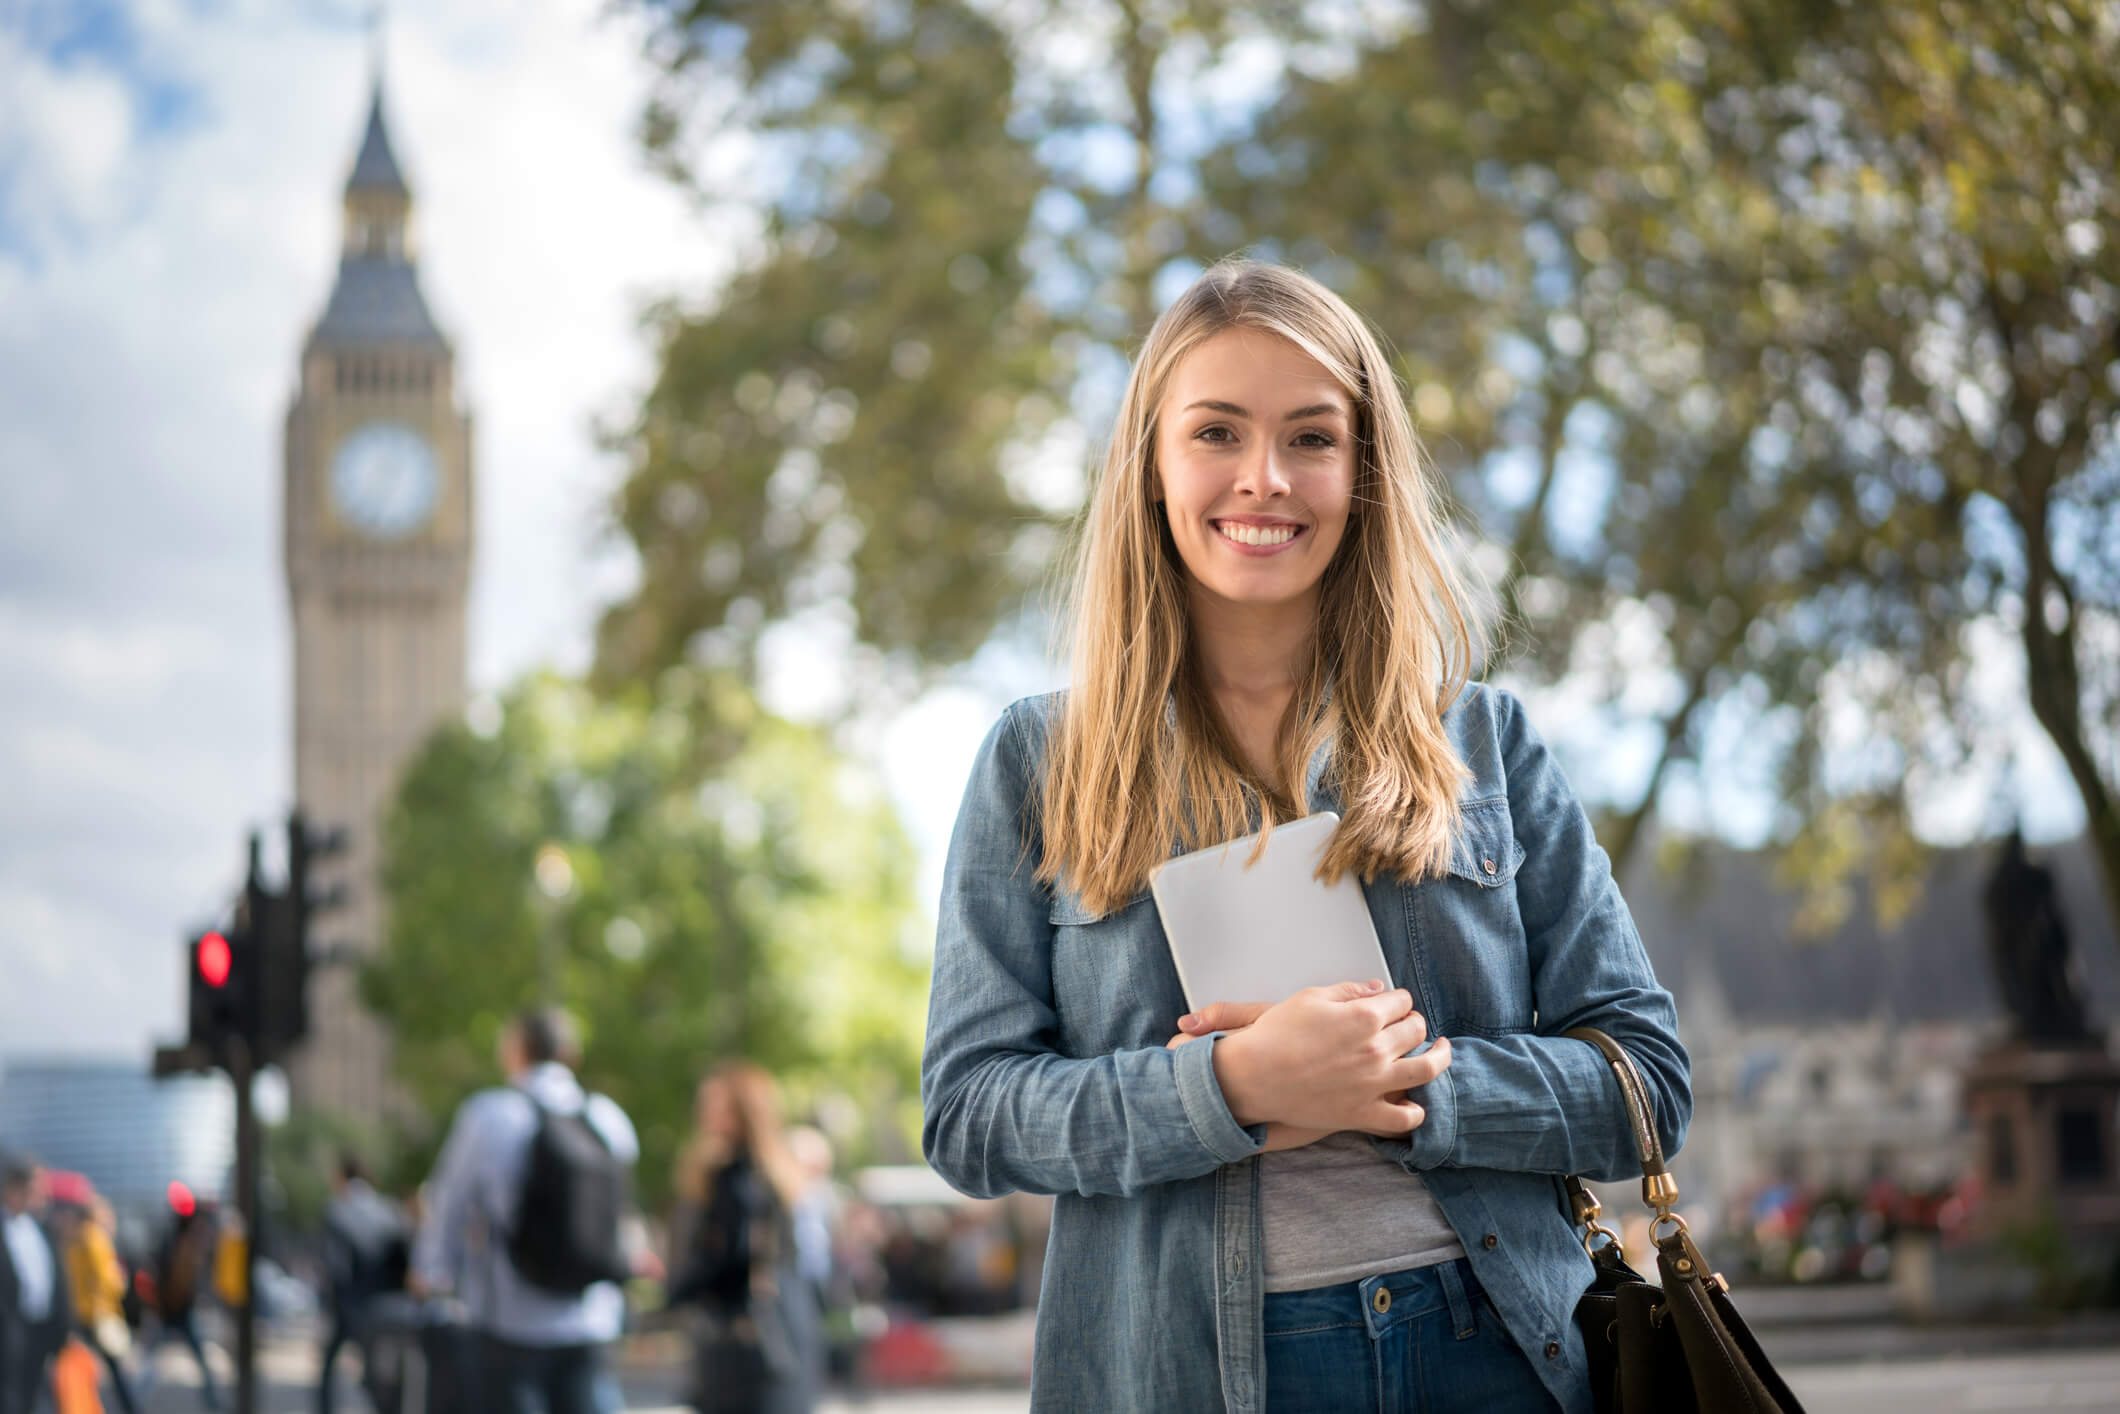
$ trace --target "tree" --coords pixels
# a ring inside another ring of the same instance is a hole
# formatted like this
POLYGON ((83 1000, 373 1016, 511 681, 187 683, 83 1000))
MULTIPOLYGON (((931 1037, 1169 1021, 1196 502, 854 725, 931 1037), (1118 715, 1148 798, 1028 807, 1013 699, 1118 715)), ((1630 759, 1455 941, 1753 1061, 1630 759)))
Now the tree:
POLYGON ((805 611, 842 612, 855 642, 901 664, 954 663, 980 645, 1045 565, 1034 531, 1045 518, 998 474, 1004 449, 1052 414, 1037 398, 1061 363, 1052 326, 1016 257, 1036 194, 1035 163, 1010 121, 1015 70, 989 22, 964 5, 926 3, 895 14, 821 2, 676 6, 656 51, 670 74, 648 121, 649 144, 675 176, 698 184, 685 159, 692 84, 738 74, 742 103, 703 121, 747 123, 760 144, 752 176, 767 184, 765 251, 704 309, 669 302, 651 313, 660 372, 635 422, 612 439, 633 463, 617 504, 617 523, 641 556, 641 588, 604 617, 598 663, 607 679, 641 676, 687 660, 747 669, 764 628, 805 611))
POLYGON ((745 1055, 792 1079, 799 1093, 839 1090, 864 1101, 913 1091, 925 986, 910 897, 911 850, 877 783, 830 749, 821 733, 770 717, 727 675, 670 673, 655 696, 636 691, 605 701, 566 679, 535 677, 508 694, 492 733, 446 727, 411 766, 387 825, 384 879, 392 900, 386 946, 364 975, 364 998, 393 1029, 398 1077, 430 1115, 443 1116, 470 1091, 494 1083, 494 1039, 508 1015, 540 998, 541 952, 549 947, 557 999, 585 1022, 585 1083, 620 1100, 641 1130, 643 1197, 659 1203, 688 1126, 693 1082, 716 1057, 745 1055), (564 879, 551 873, 537 879, 540 850, 564 850, 564 879), (713 720, 736 741, 702 745, 701 720, 713 720))

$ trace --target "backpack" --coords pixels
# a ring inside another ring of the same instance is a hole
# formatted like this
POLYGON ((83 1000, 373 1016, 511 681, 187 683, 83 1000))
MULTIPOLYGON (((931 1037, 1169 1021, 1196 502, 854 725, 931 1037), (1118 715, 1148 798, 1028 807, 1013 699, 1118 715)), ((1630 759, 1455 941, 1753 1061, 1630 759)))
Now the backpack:
POLYGON ((166 1320, 180 1319, 195 1306, 199 1279, 205 1260, 204 1244, 212 1242, 211 1230, 204 1220, 196 1217, 182 1220, 167 1236, 157 1255, 155 1287, 156 1312, 166 1320))
POLYGON ((527 1283, 560 1294, 577 1295, 596 1282, 625 1280, 631 1275, 619 1232, 627 1189, 625 1169, 581 1110, 571 1114, 552 1111, 525 1092, 538 1113, 538 1123, 529 1151, 507 1250, 513 1266, 527 1283))
POLYGON ((335 1299, 358 1303, 381 1293, 403 1289, 409 1269, 411 1234, 402 1213, 386 1200, 371 1192, 357 1196, 351 1194, 334 1201, 325 1219, 327 1239, 343 1252, 343 1266, 336 1276, 335 1299))

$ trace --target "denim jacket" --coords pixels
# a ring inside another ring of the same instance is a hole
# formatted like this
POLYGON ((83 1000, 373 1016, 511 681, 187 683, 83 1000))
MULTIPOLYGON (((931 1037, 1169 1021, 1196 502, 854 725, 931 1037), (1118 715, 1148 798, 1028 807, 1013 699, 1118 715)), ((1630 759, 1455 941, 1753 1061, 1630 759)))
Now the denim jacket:
MULTIPOLYGON (((1041 847, 1033 801, 1048 732, 1064 699, 1058 693, 1014 703, 984 740, 970 778, 946 863, 922 1077, 925 1155, 950 1184, 976 1197, 1018 1190, 1057 1195, 1038 1315, 1031 1405, 1050 1411, 1258 1411, 1265 1403, 1258 1164, 1265 1128, 1236 1124, 1211 1069, 1214 1037, 1166 1050, 1186 1005, 1149 892, 1102 916, 1085 909, 1065 880, 1049 889, 1034 878, 1041 847)), ((1443 725, 1471 774, 1447 874, 1410 883, 1381 875, 1364 890, 1394 982, 1410 990, 1432 1033, 1452 1038, 1452 1066, 1413 1095, 1427 1115, 1410 1137, 1372 1141, 1382 1155, 1423 1176, 1507 1327, 1566 1414, 1590 1414, 1593 1403, 1573 1305, 1593 1273, 1567 1212, 1561 1175, 1617 1180, 1640 1172, 1617 1082, 1593 1047, 1560 1034, 1573 1026, 1599 1026, 1627 1049, 1648 1085, 1665 1153, 1678 1150, 1691 1115, 1690 1067, 1675 1019, 1578 799, 1511 693, 1471 684, 1450 708, 1443 725)), ((1329 746, 1309 764, 1309 809, 1338 808, 1326 781, 1329 746)))

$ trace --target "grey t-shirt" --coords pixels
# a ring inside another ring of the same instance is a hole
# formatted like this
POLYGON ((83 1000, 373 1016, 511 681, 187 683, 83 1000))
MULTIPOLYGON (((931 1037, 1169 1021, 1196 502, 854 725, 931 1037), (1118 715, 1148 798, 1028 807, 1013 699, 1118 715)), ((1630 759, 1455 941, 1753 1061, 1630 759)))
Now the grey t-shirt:
POLYGON ((1378 1154, 1365 1134, 1341 1131, 1302 1148, 1261 1155, 1261 1207, 1264 1235, 1265 1291, 1297 1291, 1361 1280, 1373 1275, 1432 1265, 1464 1255, 1464 1249, 1421 1177, 1378 1154))

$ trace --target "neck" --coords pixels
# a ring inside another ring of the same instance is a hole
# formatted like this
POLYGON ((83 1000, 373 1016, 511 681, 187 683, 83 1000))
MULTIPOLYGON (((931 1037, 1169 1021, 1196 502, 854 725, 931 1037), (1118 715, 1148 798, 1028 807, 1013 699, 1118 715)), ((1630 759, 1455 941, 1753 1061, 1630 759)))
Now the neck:
POLYGON ((1196 583, 1188 586, 1190 634, 1203 685, 1217 697, 1251 701, 1286 697, 1301 678, 1316 636, 1319 598, 1315 588, 1294 601, 1270 605, 1236 603, 1204 591, 1196 583))

